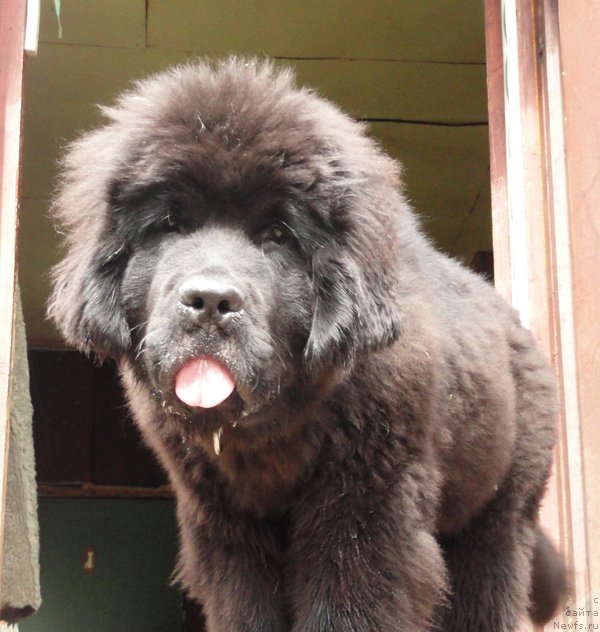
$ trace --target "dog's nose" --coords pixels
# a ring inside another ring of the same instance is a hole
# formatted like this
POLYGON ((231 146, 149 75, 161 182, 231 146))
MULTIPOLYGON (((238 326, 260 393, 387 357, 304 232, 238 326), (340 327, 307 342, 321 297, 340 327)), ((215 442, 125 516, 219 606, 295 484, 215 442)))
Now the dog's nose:
POLYGON ((200 277, 194 277, 185 281, 179 288, 179 301, 196 321, 200 323, 223 323, 233 315, 242 311, 244 303, 244 298, 240 290, 225 281, 214 279, 204 279, 200 277))

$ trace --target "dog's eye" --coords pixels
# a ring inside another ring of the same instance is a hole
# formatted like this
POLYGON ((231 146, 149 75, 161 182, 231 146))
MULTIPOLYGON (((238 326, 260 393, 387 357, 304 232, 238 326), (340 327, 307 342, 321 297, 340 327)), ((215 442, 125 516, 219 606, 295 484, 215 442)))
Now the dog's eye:
POLYGON ((262 237, 262 241, 263 245, 272 244, 280 245, 284 243, 288 240, 289 235, 285 228, 280 224, 278 223, 271 226, 263 233, 262 237))

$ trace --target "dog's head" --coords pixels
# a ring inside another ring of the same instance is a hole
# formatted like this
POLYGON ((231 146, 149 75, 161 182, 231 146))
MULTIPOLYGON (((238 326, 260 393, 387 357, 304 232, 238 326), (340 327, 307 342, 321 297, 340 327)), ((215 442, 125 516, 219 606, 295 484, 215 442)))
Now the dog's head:
POLYGON ((294 87, 289 71, 276 72, 270 64, 233 59, 214 67, 204 64, 178 68, 141 83, 106 110, 107 124, 70 145, 54 205, 55 216, 66 236, 66 256, 54 269, 49 314, 67 340, 78 348, 129 362, 159 400, 171 402, 179 373, 193 358, 205 358, 221 366, 235 385, 236 415, 253 413, 298 386, 335 369, 350 367, 359 355, 389 344, 399 335, 402 287, 398 277, 401 257, 413 235, 412 217, 398 190, 397 165, 384 155, 358 124, 310 92, 294 87))

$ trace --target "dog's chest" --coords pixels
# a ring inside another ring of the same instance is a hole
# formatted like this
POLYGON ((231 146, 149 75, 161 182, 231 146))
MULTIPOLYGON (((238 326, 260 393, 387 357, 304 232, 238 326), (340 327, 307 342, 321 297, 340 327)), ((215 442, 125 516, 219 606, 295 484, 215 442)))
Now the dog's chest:
POLYGON ((310 475, 315 454, 307 445, 292 445, 287 442, 282 445, 267 445, 258 450, 251 450, 230 446, 224 449, 219 458, 219 467, 226 480, 227 493, 234 504, 241 509, 248 511, 259 517, 282 513, 287 509, 302 483, 310 475))

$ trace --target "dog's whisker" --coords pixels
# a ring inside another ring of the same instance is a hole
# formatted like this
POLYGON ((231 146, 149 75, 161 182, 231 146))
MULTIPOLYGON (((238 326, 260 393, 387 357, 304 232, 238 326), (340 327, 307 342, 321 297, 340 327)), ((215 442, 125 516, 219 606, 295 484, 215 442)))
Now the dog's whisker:
POLYGON ((145 345, 148 338, 161 335, 166 330, 166 326, 154 328, 146 333, 140 340, 137 344, 135 350, 135 362, 147 351, 147 347, 145 345))
MULTIPOLYGON (((264 332, 271 342, 271 349, 278 359, 282 367, 283 371, 287 370, 287 364, 283 358, 278 350, 278 345, 275 339, 273 334, 265 330, 264 332)), ((290 357, 293 357, 286 343, 283 348, 289 353, 290 357)))
POLYGON ((141 328, 145 326, 149 323, 150 319, 147 319, 130 328, 130 333, 132 333, 141 328))

